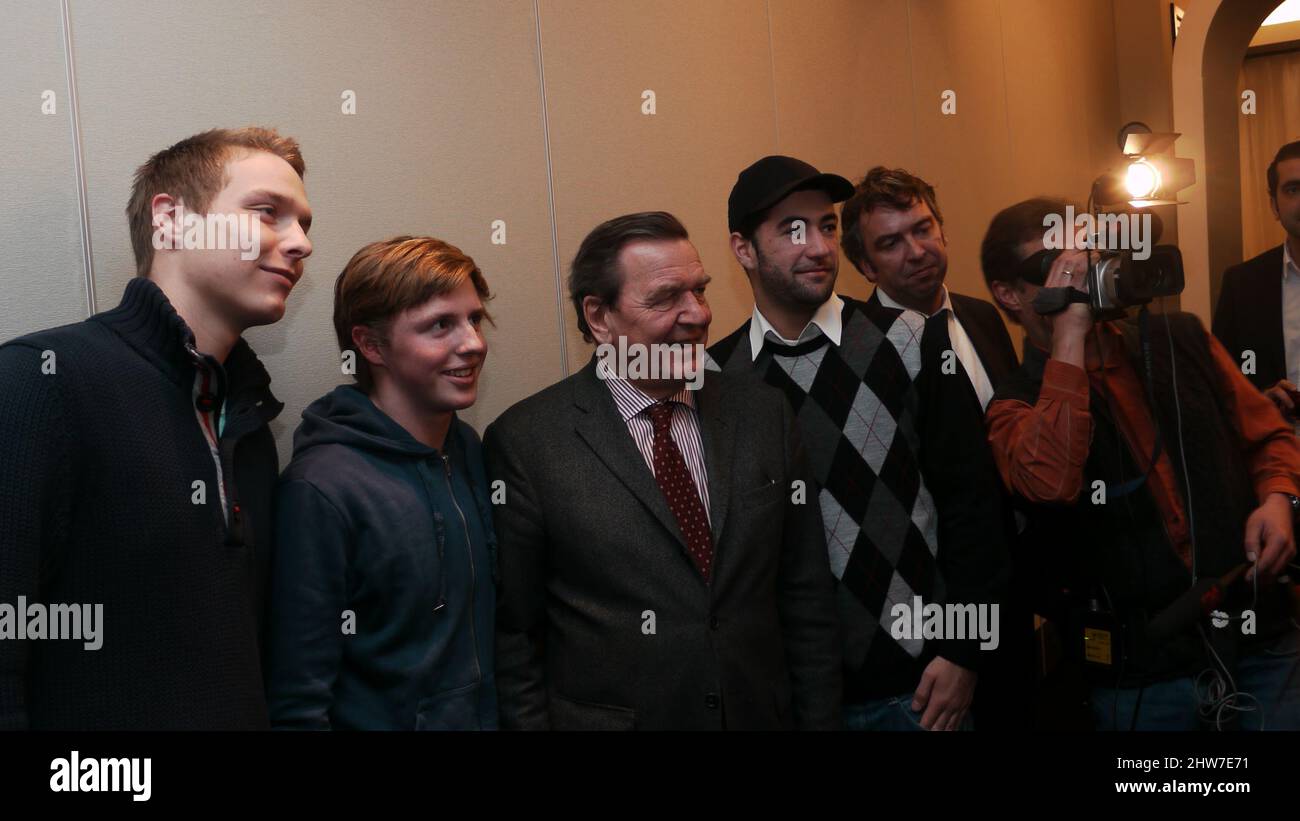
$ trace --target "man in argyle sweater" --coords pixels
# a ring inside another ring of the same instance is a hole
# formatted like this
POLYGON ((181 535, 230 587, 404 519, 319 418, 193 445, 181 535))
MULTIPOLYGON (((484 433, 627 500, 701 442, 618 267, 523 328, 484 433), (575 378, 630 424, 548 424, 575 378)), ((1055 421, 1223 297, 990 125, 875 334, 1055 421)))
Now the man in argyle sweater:
POLYGON ((988 606, 998 602, 1008 574, 1001 499, 973 385, 949 335, 948 307, 927 313, 882 302, 878 293, 865 302, 836 295, 838 219, 833 204, 855 194, 849 181, 787 157, 767 157, 741 172, 728 203, 732 250, 749 277, 755 296, 754 317, 708 351, 722 370, 753 374, 783 391, 796 412, 800 432, 817 481, 844 640, 846 726, 861 729, 969 729, 968 712, 982 655, 978 638, 923 637, 898 622, 896 605, 956 603, 988 606))

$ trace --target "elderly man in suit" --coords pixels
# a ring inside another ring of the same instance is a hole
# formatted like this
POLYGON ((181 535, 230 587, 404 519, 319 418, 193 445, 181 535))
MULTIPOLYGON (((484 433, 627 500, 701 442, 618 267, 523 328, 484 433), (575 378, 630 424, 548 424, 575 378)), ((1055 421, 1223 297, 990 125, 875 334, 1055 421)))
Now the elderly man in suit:
POLYGON ((1288 234, 1284 243, 1225 271, 1213 322, 1213 332, 1253 384, 1264 392, 1294 422, 1299 412, 1290 394, 1300 382, 1300 140, 1282 146, 1267 170, 1270 204, 1274 214, 1288 234))
POLYGON ((497 668, 501 727, 525 729, 831 729, 840 725, 841 674, 832 585, 819 510, 788 406, 779 393, 757 382, 700 370, 711 314, 704 295, 709 278, 682 224, 665 212, 630 214, 601 224, 586 237, 575 258, 568 286, 585 339, 632 351, 685 350, 669 370, 649 371, 596 355, 581 371, 512 407, 486 430, 485 446, 491 478, 502 481, 505 499, 495 506, 500 582, 497 621, 497 668))

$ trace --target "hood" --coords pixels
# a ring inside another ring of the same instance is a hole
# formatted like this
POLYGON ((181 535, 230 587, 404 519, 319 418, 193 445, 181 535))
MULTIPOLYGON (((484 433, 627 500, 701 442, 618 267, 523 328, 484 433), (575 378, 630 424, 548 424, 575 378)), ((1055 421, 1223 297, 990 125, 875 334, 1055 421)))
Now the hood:
MULTIPOLYGON (((341 444, 365 450, 415 458, 425 458, 438 455, 437 451, 417 441, 402 427, 376 407, 367 395, 354 385, 341 385, 308 406, 302 413, 302 422, 294 434, 293 451, 295 457, 316 445, 341 444)), ((454 416, 448 438, 454 434, 456 425, 454 416)))

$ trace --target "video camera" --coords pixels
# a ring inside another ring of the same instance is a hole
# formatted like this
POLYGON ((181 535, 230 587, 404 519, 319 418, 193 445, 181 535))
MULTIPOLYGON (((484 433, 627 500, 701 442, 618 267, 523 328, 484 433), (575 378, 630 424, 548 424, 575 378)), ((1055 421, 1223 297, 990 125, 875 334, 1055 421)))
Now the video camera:
MULTIPOLYGON (((1034 300, 1034 310, 1041 314, 1053 314, 1076 302, 1087 303, 1098 318, 1121 314, 1125 309, 1146 304, 1159 297, 1180 295, 1185 286, 1181 252, 1174 245, 1156 245, 1151 251, 1149 258, 1137 261, 1131 251, 1115 252, 1101 252, 1094 264, 1088 266, 1085 292, 1071 287, 1042 289, 1034 300)), ((1056 259, 1062 252, 1058 250, 1042 250, 1023 260, 1018 271, 1019 277, 1033 284, 1042 285, 1056 259)))

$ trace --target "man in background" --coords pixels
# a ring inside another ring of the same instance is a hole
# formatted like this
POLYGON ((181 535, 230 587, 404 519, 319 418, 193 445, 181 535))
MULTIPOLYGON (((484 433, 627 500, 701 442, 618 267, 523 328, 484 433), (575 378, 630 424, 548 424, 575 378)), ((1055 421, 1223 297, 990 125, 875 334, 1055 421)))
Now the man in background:
POLYGON ((1300 382, 1300 199, 1300 140, 1281 146, 1267 170, 1267 182, 1272 212, 1287 233, 1282 244, 1224 272, 1219 299, 1213 321, 1213 332, 1248 379, 1261 390, 1294 422, 1297 415, 1297 407, 1293 394, 1300 382))

